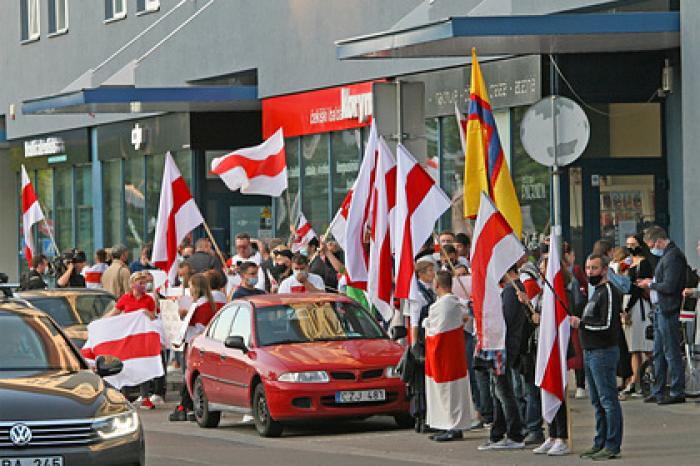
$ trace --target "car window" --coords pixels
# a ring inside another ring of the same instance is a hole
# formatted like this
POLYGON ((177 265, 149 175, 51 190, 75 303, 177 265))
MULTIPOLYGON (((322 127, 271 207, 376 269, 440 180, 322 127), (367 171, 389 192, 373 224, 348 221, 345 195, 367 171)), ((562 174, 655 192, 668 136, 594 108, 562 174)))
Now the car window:
POLYGON ((210 337, 218 341, 223 342, 229 334, 230 329, 237 310, 238 310, 238 306, 234 306, 227 308, 220 313, 210 334, 210 337))
POLYGON ((251 332, 251 314, 249 308, 245 306, 241 306, 235 318, 233 325, 229 334, 231 336, 242 336, 247 346, 250 346, 251 332))
POLYGON ((54 370, 61 370, 74 371, 82 369, 83 365, 65 338, 48 318, 35 316, 23 316, 12 314, 0 315, 0 371, 10 371, 33 370, 39 371, 54 370))
POLYGON ((51 297, 33 298, 27 299, 31 304, 50 315, 60 326, 65 327, 81 323, 77 319, 68 302, 64 297, 56 296, 58 297, 51 297))
POLYGON ((109 295, 95 294, 86 294, 84 295, 78 295, 76 299, 76 307, 82 323, 87 324, 103 316, 107 312, 113 309, 115 304, 115 299, 109 295))

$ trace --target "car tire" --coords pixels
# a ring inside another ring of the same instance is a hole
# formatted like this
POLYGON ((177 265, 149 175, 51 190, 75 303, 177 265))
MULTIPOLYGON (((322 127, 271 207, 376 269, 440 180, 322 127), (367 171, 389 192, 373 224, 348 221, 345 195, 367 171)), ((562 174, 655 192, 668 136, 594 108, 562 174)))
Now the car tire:
POLYGON ((197 376, 193 385, 193 399, 195 419, 198 425, 203 428, 215 428, 220 424, 221 411, 210 411, 207 397, 204 388, 201 377, 197 376))
POLYGON ((410 414, 406 413, 402 413, 400 414, 394 415, 395 422, 399 428, 404 429, 415 428, 415 420, 410 414))
POLYGON ((282 434, 283 428, 282 424, 271 418, 263 384, 259 383, 254 389, 253 400, 253 416, 256 429, 261 436, 266 437, 278 437, 282 434))

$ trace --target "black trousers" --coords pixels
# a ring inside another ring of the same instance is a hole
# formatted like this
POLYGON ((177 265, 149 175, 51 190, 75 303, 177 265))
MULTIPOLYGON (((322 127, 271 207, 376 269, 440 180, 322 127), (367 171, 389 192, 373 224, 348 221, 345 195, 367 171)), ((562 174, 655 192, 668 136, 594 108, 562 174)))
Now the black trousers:
POLYGON ((568 439, 567 418, 566 402, 563 402, 560 407, 557 413, 552 422, 548 424, 549 437, 559 439, 568 439))
POLYGON ((516 442, 522 442, 524 438, 522 421, 519 408, 514 393, 512 381, 511 370, 507 369, 503 375, 496 375, 492 370, 491 375, 494 410, 493 424, 490 433, 490 441, 495 442, 500 441, 505 436, 516 442))

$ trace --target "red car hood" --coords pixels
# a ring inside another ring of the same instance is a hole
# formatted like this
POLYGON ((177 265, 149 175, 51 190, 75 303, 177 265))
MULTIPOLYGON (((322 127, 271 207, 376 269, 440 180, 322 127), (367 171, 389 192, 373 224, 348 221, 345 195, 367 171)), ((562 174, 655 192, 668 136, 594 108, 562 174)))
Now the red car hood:
POLYGON ((371 339, 369 340, 354 340, 287 344, 265 347, 261 349, 284 365, 290 371, 374 368, 396 365, 401 357, 403 349, 399 344, 387 339, 371 339))

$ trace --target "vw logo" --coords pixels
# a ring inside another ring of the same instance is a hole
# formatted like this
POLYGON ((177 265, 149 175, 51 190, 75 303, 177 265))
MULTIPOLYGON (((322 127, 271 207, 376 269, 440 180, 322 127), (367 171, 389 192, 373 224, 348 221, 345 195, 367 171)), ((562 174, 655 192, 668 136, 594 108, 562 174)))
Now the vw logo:
POLYGON ((16 424, 11 427, 9 433, 9 437, 12 444, 18 447, 26 446, 32 439, 32 433, 31 429, 27 426, 23 424, 16 424))

